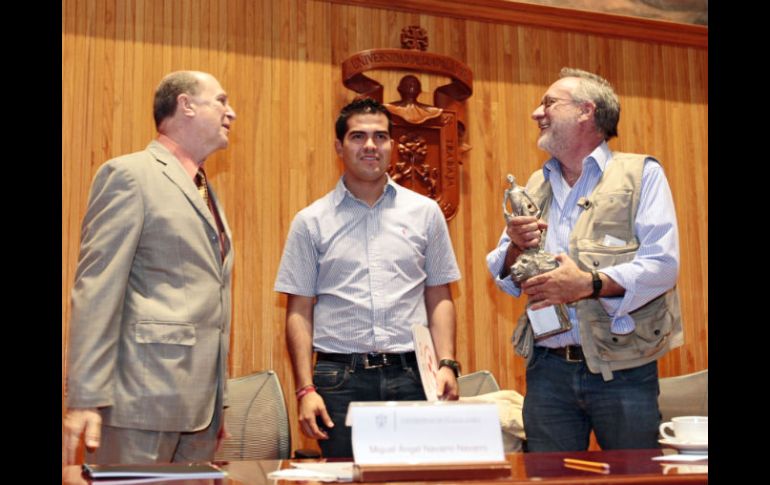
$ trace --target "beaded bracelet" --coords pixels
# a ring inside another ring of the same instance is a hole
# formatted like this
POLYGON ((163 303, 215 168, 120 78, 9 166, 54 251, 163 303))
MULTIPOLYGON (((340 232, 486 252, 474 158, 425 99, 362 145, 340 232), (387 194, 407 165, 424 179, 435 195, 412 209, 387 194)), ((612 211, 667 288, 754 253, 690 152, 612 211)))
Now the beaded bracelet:
POLYGON ((313 385, 308 385, 301 388, 296 391, 296 397, 298 401, 300 400, 306 395, 313 392, 316 392, 316 387, 313 385))

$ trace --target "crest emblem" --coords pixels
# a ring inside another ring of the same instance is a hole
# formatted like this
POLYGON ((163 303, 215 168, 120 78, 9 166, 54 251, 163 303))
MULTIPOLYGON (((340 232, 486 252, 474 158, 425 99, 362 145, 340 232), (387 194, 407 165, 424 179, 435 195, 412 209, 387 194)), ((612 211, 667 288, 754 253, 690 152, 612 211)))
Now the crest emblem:
POLYGON ((342 62, 343 84, 359 94, 359 98, 370 97, 383 104, 391 113, 393 122, 392 134, 395 144, 388 173, 395 182, 435 200, 448 220, 455 216, 459 203, 459 167, 462 154, 472 148, 462 141, 465 134, 465 100, 472 95, 472 72, 468 66, 450 57, 426 52, 428 41, 426 30, 418 26, 410 26, 403 29, 401 35, 402 49, 370 49, 355 54, 342 62), (363 73, 374 69, 408 70, 448 76, 452 81, 435 89, 433 93, 433 105, 420 102, 418 98, 422 91, 419 79, 411 74, 402 77, 397 89, 402 99, 383 103, 383 85, 363 73))

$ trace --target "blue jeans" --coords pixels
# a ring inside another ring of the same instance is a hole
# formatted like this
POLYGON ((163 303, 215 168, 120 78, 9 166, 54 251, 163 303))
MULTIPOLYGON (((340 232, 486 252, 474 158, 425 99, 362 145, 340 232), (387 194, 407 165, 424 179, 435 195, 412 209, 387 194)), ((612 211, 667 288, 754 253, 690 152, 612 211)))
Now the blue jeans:
POLYGON ((655 361, 638 367, 613 372, 613 379, 605 382, 600 374, 591 373, 584 362, 570 362, 536 345, 526 371, 527 390, 523 407, 523 416, 527 451, 564 451, 585 450, 589 447, 590 430, 594 430, 599 446, 603 449, 657 448, 658 427, 661 422, 657 399, 659 391, 657 365, 655 361))
POLYGON ((417 366, 397 364, 373 369, 353 368, 349 364, 327 361, 318 361, 315 366, 313 380, 319 394, 324 400, 326 408, 334 424, 333 428, 326 428, 320 419, 317 420, 319 427, 328 433, 330 439, 318 441, 324 457, 352 457, 351 428, 344 425, 349 403, 353 401, 426 400, 417 366))

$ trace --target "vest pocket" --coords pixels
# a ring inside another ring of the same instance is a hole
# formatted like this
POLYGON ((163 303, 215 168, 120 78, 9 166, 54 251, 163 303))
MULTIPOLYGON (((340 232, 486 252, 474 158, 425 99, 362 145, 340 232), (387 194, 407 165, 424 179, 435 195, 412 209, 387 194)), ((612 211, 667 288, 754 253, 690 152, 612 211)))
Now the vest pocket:
POLYGON ((629 360, 643 358, 656 354, 665 343, 673 330, 674 324, 674 317, 667 308, 665 296, 661 296, 629 314, 635 321, 635 330, 629 334, 623 335, 613 334, 610 330, 611 318, 598 318, 592 321, 589 327, 600 357, 606 361, 629 360))
POLYGON ((658 351, 663 343, 672 332, 674 324, 674 317, 668 309, 666 303, 665 293, 630 314, 637 323, 634 333, 641 340, 638 342, 640 349, 640 353, 645 356, 653 354, 658 351))
POLYGON ((633 332, 625 335, 617 335, 610 332, 611 319, 600 318, 590 322, 589 327, 600 358, 605 361, 628 360, 638 358, 640 355, 637 347, 634 343, 635 338, 633 332))
POLYGON ((607 192, 591 196, 593 221, 613 221, 618 224, 630 227, 632 219, 632 193, 630 190, 607 192))
POLYGON ((604 246, 592 240, 585 239, 577 241, 578 265, 584 270, 589 271, 595 269, 599 269, 633 261, 639 247, 638 241, 634 239, 628 244, 621 246, 604 246))
POLYGON ((595 245, 596 248, 601 249, 623 248, 633 246, 637 243, 636 237, 633 231, 633 227, 626 223, 620 223, 613 221, 603 221, 595 220, 593 226, 592 236, 596 239, 587 239, 588 243, 595 245))

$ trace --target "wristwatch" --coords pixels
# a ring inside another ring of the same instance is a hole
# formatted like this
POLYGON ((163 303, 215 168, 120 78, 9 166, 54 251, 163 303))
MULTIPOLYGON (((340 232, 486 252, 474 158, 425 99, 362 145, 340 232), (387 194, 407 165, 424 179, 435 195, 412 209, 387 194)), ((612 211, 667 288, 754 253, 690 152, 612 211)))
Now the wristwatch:
POLYGON ((590 298, 597 298, 599 295, 603 285, 602 281, 599 276, 597 270, 593 269, 591 271, 592 277, 593 291, 590 298))
POLYGON ((460 365, 457 361, 449 359, 443 359, 439 361, 439 370, 443 367, 450 367, 454 373, 456 378, 460 376, 460 365))

